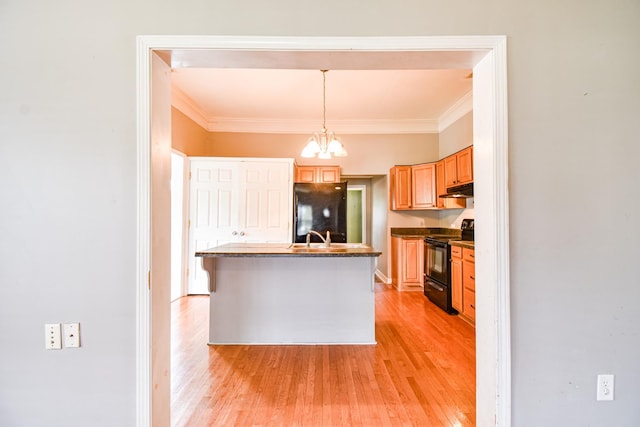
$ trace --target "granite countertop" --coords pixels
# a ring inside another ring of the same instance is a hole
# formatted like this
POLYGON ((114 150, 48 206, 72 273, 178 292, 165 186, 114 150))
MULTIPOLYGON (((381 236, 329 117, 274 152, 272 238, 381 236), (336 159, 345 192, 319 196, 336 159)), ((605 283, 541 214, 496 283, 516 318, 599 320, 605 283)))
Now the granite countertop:
POLYGON ((195 257, 377 257, 381 255, 381 252, 375 250, 370 246, 362 244, 338 243, 332 243, 328 249, 315 243, 308 247, 303 243, 299 244, 283 243, 231 243, 195 252, 195 257))
POLYGON ((449 244, 453 246, 457 246, 465 248, 473 249, 475 248, 474 243, 474 241, 466 240, 452 240, 448 242, 450 243, 449 244))
POLYGON ((420 237, 424 237, 430 235, 444 235, 451 234, 453 238, 459 238, 461 233, 459 229, 451 228, 425 227, 410 228, 404 227, 399 228, 391 228, 390 232, 392 237, 411 238, 420 237))

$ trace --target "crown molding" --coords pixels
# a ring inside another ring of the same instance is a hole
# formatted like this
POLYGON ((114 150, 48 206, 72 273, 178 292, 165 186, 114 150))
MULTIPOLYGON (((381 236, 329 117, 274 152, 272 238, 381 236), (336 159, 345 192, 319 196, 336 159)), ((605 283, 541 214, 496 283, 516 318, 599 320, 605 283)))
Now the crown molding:
MULTIPOLYGON (((196 103, 188 95, 176 88, 172 89, 172 106, 180 111, 201 127, 209 132, 250 133, 305 134, 320 130, 319 120, 300 120, 284 118, 265 119, 261 118, 205 117, 196 103)), ((391 120, 387 119, 373 120, 332 120, 328 127, 333 131, 343 134, 408 134, 439 133, 465 114, 472 110, 472 97, 470 91, 442 115, 440 119, 411 119, 391 120)))
MULTIPOLYGON (((205 126, 195 120, 200 125, 210 132, 253 133, 300 134, 306 134, 319 131, 321 127, 318 120, 270 119, 264 119, 256 118, 246 119, 215 117, 207 121, 205 126)), ((420 119, 418 120, 333 120, 327 125, 331 131, 342 134, 405 134, 428 133, 439 133, 438 121, 431 119, 420 119)), ((176 106, 184 113, 189 116, 187 112, 176 106)))
POLYGON ((472 91, 470 91, 457 101, 446 111, 442 114, 438 120, 438 133, 443 131, 462 117, 473 110, 473 98, 472 91))
POLYGON ((187 95, 179 89, 172 86, 171 102, 172 106, 180 111, 201 127, 208 131, 209 120, 202 114, 198 105, 187 95))

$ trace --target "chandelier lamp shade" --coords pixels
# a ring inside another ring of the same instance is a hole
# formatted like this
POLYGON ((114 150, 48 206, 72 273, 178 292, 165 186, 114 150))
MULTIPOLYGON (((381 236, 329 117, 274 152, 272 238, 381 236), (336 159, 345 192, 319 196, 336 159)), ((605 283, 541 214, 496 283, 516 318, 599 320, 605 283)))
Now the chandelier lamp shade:
POLYGON ((321 70, 323 77, 323 120, 321 132, 316 132, 308 139, 307 144, 302 151, 301 156, 307 158, 317 157, 320 159, 330 159, 334 156, 339 157, 343 157, 347 156, 347 152, 335 133, 328 130, 326 126, 326 74, 328 70, 321 70))

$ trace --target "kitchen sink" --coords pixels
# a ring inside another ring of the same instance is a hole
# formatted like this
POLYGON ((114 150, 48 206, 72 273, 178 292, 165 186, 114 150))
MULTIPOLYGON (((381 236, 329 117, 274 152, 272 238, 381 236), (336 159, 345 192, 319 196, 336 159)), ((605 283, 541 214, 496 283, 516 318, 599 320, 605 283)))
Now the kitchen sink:
POLYGON ((322 243, 312 243, 308 246, 304 243, 292 243, 288 248, 298 252, 345 252, 350 249, 365 249, 370 247, 366 244, 358 243, 331 243, 329 247, 327 247, 322 243))

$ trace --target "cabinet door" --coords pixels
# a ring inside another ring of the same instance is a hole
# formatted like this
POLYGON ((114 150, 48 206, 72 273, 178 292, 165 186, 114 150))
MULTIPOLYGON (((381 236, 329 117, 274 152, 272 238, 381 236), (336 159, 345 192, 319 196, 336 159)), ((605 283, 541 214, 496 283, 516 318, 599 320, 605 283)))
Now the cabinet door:
POLYGON ((436 203, 435 163, 432 163, 412 166, 412 208, 416 209, 431 208, 435 207, 436 203))
POLYGON ((340 181, 340 166, 297 166, 295 169, 295 182, 304 183, 331 183, 340 181))
POLYGON ((394 287, 399 288, 400 286, 400 265, 402 257, 402 239, 399 237, 392 237, 391 240, 391 277, 392 283, 394 287))
POLYGON ((401 266, 401 274, 403 285, 409 286, 413 285, 418 286, 422 285, 423 279, 423 266, 424 250, 423 246, 424 244, 422 239, 402 239, 403 262, 401 266))
POLYGON ((463 313, 473 324, 475 321, 475 252, 473 249, 463 248, 462 257, 462 271, 463 303, 463 313))
POLYGON ((463 312, 463 284, 462 286, 463 278, 463 266, 462 259, 458 257, 451 257, 451 275, 452 297, 452 307, 460 312, 463 312))
POLYGON ((445 208, 445 198, 438 197, 446 193, 445 178, 445 165, 443 160, 436 163, 436 206, 439 208, 445 208))
POLYGON ((340 182, 340 166, 328 166, 326 167, 318 167, 317 170, 317 178, 316 178, 318 182, 327 183, 331 183, 340 182))
POLYGON ((295 181, 301 183, 311 183, 315 182, 316 176, 316 168, 309 166, 300 166, 296 168, 296 177, 295 181))
POLYGON ((390 202, 393 210, 411 209, 411 166, 396 166, 391 169, 390 178, 390 202))
POLYGON ((464 184, 468 183, 473 181, 473 146, 461 151, 456 155, 457 177, 457 185, 464 184))
POLYGON ((457 185, 457 160, 455 154, 450 156, 444 159, 445 177, 445 187, 449 187, 457 185))

